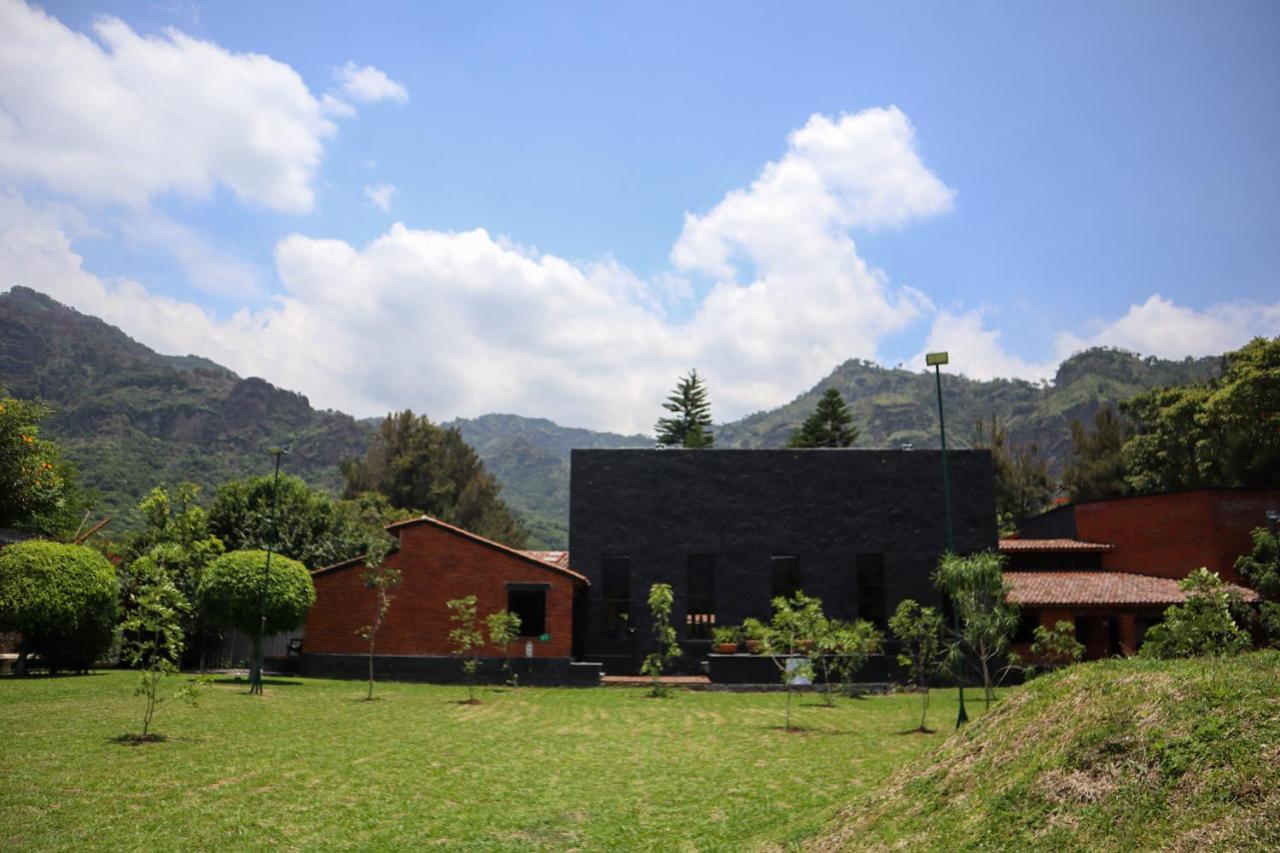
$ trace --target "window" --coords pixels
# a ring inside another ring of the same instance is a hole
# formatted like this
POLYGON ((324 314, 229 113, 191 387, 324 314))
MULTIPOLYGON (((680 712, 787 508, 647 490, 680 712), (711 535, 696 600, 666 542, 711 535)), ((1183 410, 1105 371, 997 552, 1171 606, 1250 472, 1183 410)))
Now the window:
POLYGON ((687 557, 686 620, 685 638, 692 640, 711 640, 711 631, 715 624, 715 579, 716 559, 715 555, 701 554, 687 557))
POLYGON ((603 560, 603 610, 601 622, 602 637, 606 639, 623 639, 630 624, 630 556, 605 556, 603 560))
POLYGON ((884 554, 859 554, 856 558, 856 574, 858 609, 859 617, 883 628, 887 625, 887 612, 884 559, 884 554))
POLYGON ((772 598, 780 597, 789 598, 801 590, 800 561, 798 556, 773 556, 771 560, 772 582, 772 598))
POLYGON ((546 599, 548 586, 544 584, 513 584, 507 584, 508 599, 507 604, 507 611, 520 617, 519 637, 539 637, 547 633, 546 614, 546 599))

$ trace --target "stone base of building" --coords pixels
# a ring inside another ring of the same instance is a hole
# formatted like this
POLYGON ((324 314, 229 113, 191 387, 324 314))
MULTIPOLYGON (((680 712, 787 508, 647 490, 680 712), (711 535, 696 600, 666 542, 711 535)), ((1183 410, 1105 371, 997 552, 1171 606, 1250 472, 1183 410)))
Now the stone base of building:
MULTIPOLYGON (((455 684, 465 683, 460 661, 458 657, 374 655, 374 673, 377 680, 455 684)), ((521 686, 599 686, 602 666, 597 663, 578 662, 567 658, 512 658, 512 668, 521 686)), ((369 658, 365 655, 303 653, 298 660, 298 675, 310 677, 353 679, 367 679, 369 658)), ((500 658, 481 658, 476 676, 478 682, 484 684, 504 684, 508 677, 500 658)))

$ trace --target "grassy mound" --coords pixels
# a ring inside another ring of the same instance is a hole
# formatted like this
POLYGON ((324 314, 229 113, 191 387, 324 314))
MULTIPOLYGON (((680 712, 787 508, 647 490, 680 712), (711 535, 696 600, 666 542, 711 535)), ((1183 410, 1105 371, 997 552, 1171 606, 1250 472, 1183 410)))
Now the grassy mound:
POLYGON ((1222 662, 1114 660, 1082 665, 1035 681, 1009 695, 991 713, 893 775, 879 793, 842 812, 827 833, 806 846, 818 850, 882 848, 913 849, 1280 849, 1280 652, 1261 652, 1222 662))

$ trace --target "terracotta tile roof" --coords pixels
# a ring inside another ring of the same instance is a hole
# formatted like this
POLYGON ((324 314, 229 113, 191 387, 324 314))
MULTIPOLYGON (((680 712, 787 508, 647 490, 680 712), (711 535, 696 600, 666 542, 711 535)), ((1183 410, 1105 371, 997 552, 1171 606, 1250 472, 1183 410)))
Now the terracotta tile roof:
MULTIPOLYGON (((1093 571, 1089 572, 1006 572, 1005 577, 1013 587, 1006 597, 1009 603, 1030 606, 1065 605, 1150 605, 1165 606, 1182 603, 1186 598, 1176 580, 1130 573, 1093 571)), ((1242 587, 1227 585, 1247 601, 1257 601, 1257 592, 1242 587)))
POLYGON ((1098 553, 1114 550, 1114 545, 1103 543, 1094 543, 1065 538, 1051 539, 1033 539, 1007 538, 999 540, 998 546, 1000 553, 1046 552, 1055 552, 1098 553))
POLYGON ((524 550, 522 553, 532 558, 559 568, 566 569, 570 568, 569 559, 569 552, 564 550, 554 551, 546 551, 524 550))
POLYGON ((406 526, 421 524, 428 524, 514 556, 537 563, 540 566, 569 576, 585 585, 590 585, 588 578, 568 567, 568 552, 534 552, 518 550, 426 515, 389 524, 384 528, 391 532, 406 526), (564 553, 563 563, 549 561, 534 554, 564 553))

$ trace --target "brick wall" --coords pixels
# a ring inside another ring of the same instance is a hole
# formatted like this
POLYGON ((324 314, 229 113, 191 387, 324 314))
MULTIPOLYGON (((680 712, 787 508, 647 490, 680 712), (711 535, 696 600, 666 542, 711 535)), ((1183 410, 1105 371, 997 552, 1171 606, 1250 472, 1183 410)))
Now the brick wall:
MULTIPOLYGON (((427 522, 398 528, 401 548, 386 561, 401 572, 401 583, 393 593, 393 603, 377 635, 376 650, 379 655, 447 655, 453 650, 447 636, 452 627, 445 602, 470 595, 478 597, 477 610, 482 629, 484 616, 507 607, 506 583, 547 583, 547 630, 549 642, 533 639, 534 656, 542 658, 570 657, 575 579, 548 567, 427 522)), ((372 621, 375 604, 374 592, 365 588, 361 579, 362 563, 314 575, 317 599, 305 625, 305 652, 327 654, 358 654, 367 651, 367 643, 357 635, 360 628, 372 621)), ((523 657, 525 645, 522 639, 512 653, 523 657)), ((486 649, 484 654, 499 654, 497 649, 486 649)))
POLYGON ((1102 555, 1102 569, 1181 578, 1203 565, 1229 582, 1240 582, 1232 566, 1237 557, 1251 549, 1250 530, 1266 525, 1265 510, 1280 507, 1280 489, 1225 489, 1191 491, 1082 503, 1075 506, 1076 526, 1080 540, 1115 544, 1115 550, 1102 555))

